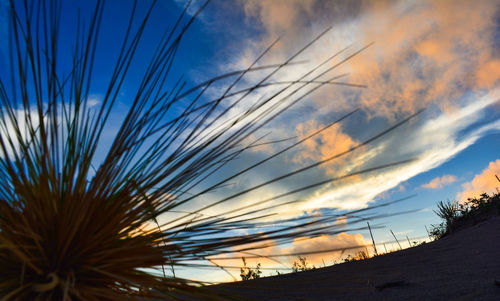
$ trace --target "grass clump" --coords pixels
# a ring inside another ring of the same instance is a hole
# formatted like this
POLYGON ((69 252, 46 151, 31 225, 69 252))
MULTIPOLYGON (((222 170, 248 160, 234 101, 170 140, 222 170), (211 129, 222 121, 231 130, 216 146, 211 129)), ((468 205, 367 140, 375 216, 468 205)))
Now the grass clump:
POLYGON ((449 201, 445 202, 441 201, 437 203, 438 209, 433 211, 444 221, 437 225, 433 225, 430 231, 430 235, 435 239, 441 238, 455 231, 459 228, 469 223, 475 224, 488 218, 494 210, 498 214, 500 214, 500 193, 490 195, 486 193, 482 193, 479 197, 469 198, 465 202, 461 203, 454 201, 449 201))

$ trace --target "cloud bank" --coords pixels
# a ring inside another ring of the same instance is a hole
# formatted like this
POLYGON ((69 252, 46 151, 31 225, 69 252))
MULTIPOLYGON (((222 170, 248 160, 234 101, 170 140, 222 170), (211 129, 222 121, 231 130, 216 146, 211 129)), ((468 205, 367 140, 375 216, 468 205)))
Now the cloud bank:
MULTIPOLYGON (((498 8, 490 1, 469 2, 465 1, 424 1, 413 3, 406 1, 245 1, 241 2, 249 23, 259 25, 263 34, 250 42, 235 65, 247 66, 262 48, 270 44, 276 37, 281 36, 281 40, 262 63, 283 62, 325 28, 332 26, 330 31, 296 60, 306 60, 311 67, 348 45, 354 45, 324 69, 333 66, 361 47, 375 41, 374 45, 338 67, 336 74, 349 73, 342 81, 365 85, 365 89, 331 85, 325 86, 310 96, 307 102, 294 108, 267 128, 276 139, 289 137, 293 125, 295 135, 300 138, 319 128, 337 116, 354 108, 361 108, 361 113, 354 119, 335 126, 303 144, 299 150, 282 158, 282 166, 299 166, 327 158, 349 148, 381 131, 391 124, 423 108, 427 109, 417 119, 377 141, 350 154, 322 165, 319 172, 310 175, 309 180, 335 176, 399 160, 414 159, 409 164, 387 169, 322 186, 304 195, 306 202, 289 210, 300 212, 323 208, 353 209, 365 207, 384 192, 417 175, 441 165, 484 136, 498 131, 500 114, 498 102, 500 98, 498 86, 500 78, 497 66, 500 58, 496 44, 497 18, 498 8)), ((274 76, 273 80, 278 82, 300 77, 309 67, 298 65, 274 76)), ((452 178, 444 178, 428 184, 428 189, 451 183, 452 178)), ((302 181, 299 176, 296 181, 284 184, 279 188, 294 187, 302 181)), ((325 79, 333 73, 320 78, 325 79)))

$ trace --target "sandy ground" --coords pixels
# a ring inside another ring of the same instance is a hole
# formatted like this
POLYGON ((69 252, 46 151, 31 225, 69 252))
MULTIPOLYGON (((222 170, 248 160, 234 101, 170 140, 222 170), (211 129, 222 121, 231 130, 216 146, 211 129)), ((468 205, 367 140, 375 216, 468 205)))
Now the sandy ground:
POLYGON ((214 289, 223 291, 242 300, 444 300, 500 300, 500 217, 496 216, 470 227, 456 232, 438 241, 362 261, 351 262, 315 270, 271 277, 242 282, 231 283, 215 286, 214 289))

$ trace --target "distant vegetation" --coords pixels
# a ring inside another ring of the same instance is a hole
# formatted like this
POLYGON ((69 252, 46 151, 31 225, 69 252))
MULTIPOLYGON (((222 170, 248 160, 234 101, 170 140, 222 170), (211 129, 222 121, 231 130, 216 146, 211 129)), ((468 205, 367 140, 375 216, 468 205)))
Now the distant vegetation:
POLYGON ((262 272, 260 269, 262 264, 258 263, 256 267, 257 268, 252 268, 248 267, 246 261, 245 257, 242 257, 243 265, 243 266, 240 270, 240 276, 242 280, 248 280, 260 278, 262 272))
MULTIPOLYGON (((260 278, 262 273, 261 268, 261 263, 257 263, 255 268, 248 267, 245 257, 242 257, 243 265, 240 269, 240 276, 242 281, 260 278)), ((292 269, 291 267, 293 273, 316 269, 314 265, 311 266, 309 265, 305 256, 298 256, 298 260, 293 262, 292 269)), ((276 271, 277 275, 281 275, 280 271, 276 271)))
MULTIPOLYGON (((248 266, 245 257, 242 257, 243 266, 240 269, 240 276, 242 281, 261 278, 262 273, 261 268, 262 268, 261 263, 257 263, 256 267, 254 268, 248 266)), ((297 260, 294 261, 291 268, 292 273, 302 272, 316 269, 316 265, 310 265, 307 260, 306 256, 301 256, 299 255, 297 260)), ((370 255, 365 251, 360 251, 353 255, 348 255, 344 260, 344 262, 356 261, 361 260, 369 259, 370 255)), ((282 273, 276 270, 276 275, 281 275, 282 273)))
POLYGON ((363 251, 359 251, 353 256, 349 254, 344 260, 346 262, 362 260, 369 259, 370 257, 368 253, 369 252, 363 251))
POLYGON ((298 257, 298 261, 294 261, 292 268, 292 272, 300 272, 308 270, 316 269, 317 268, 313 265, 312 267, 308 266, 308 264, 306 258, 307 257, 299 256, 298 257))
POLYGON ((500 193, 497 193, 490 196, 486 193, 482 193, 479 198, 470 198, 463 203, 459 203, 456 201, 449 201, 445 202, 441 201, 437 204, 438 208, 435 212, 443 221, 437 225, 432 225, 430 235, 435 239, 441 238, 453 232, 463 226, 469 224, 475 224, 485 219, 494 214, 500 215, 500 193))

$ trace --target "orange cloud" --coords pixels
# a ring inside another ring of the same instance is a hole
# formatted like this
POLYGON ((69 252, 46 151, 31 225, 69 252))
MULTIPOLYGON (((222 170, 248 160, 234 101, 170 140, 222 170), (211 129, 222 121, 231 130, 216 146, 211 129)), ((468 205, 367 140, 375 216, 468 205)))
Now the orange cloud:
MULTIPOLYGON (((308 266, 312 267, 312 265, 318 267, 324 264, 330 265, 341 260, 349 255, 353 256, 361 250, 367 250, 365 246, 369 245, 360 233, 352 234, 343 232, 337 235, 323 235, 316 237, 302 237, 294 239, 291 247, 281 247, 276 245, 276 242, 270 240, 257 244, 250 244, 244 247, 256 247, 266 245, 269 247, 247 251, 249 252, 225 254, 221 254, 211 258, 212 262, 222 266, 228 266, 239 267, 243 266, 241 258, 233 259, 228 259, 228 257, 246 257, 246 262, 248 267, 255 268, 259 262, 263 268, 284 268, 288 267, 291 269, 293 262, 298 260, 298 256, 289 254, 313 252, 324 250, 339 249, 339 251, 334 251, 315 254, 305 254, 308 266), (279 254, 285 256, 275 257, 268 257, 273 254, 279 254), (256 254, 262 256, 258 258, 248 258, 256 254), (341 250, 344 248, 351 248, 357 246, 363 246, 359 248, 341 250)), ((230 271, 233 276, 238 279, 239 270, 231 269, 230 271)), ((372 253, 372 248, 368 246, 368 252, 372 253)), ((265 275, 270 271, 265 270, 265 275)))
POLYGON ((474 3, 463 1, 428 1, 403 11, 403 2, 396 4, 392 2, 381 9, 367 8, 367 17, 360 24, 364 42, 376 41, 373 51, 369 50, 355 58, 350 64, 353 71, 352 81, 364 83, 370 88, 362 91, 361 104, 373 114, 389 116, 412 112, 433 103, 439 105, 443 111, 448 111, 458 105, 454 100, 467 90, 481 88, 495 80, 494 73, 487 71, 495 65, 492 57, 488 54, 495 27, 493 22, 495 9, 487 2, 474 3), (476 69, 484 67, 485 71, 477 71, 477 81, 473 75, 476 69), (484 63, 479 64, 479 58, 484 59, 484 63))
POLYGON ((314 95, 316 105, 324 110, 338 111, 360 106, 372 116, 383 116, 391 119, 431 105, 437 105, 445 112, 453 112, 460 104, 457 100, 467 91, 493 87, 500 77, 498 52, 495 47, 496 18, 497 6, 494 1, 388 1, 342 2, 311 0, 246 1, 245 10, 248 16, 259 19, 266 32, 261 42, 268 45, 271 39, 282 35, 281 46, 271 57, 280 62, 287 58, 300 46, 307 43, 316 34, 333 23, 333 30, 318 42, 318 47, 309 49, 309 61, 318 61, 329 56, 344 46, 354 43, 364 45, 374 41, 375 45, 346 63, 339 69, 339 73, 349 72, 350 78, 346 81, 367 85, 368 89, 358 90, 350 87, 342 88, 337 86, 323 88, 314 95))
MULTIPOLYGON (((302 151, 293 158, 294 163, 302 163, 309 160, 315 162, 323 160, 348 150, 358 143, 348 135, 343 132, 340 124, 336 124, 311 139, 306 140, 303 145, 302 151)), ((296 125, 296 134, 299 140, 307 136, 325 126, 324 125, 320 125, 314 120, 310 120, 310 121, 296 125)), ((345 156, 328 163, 323 166, 328 174, 337 174, 341 168, 345 168, 349 160, 349 156, 345 156)))
MULTIPOLYGON (((320 250, 350 248, 354 246, 364 246, 368 244, 360 233, 354 234, 350 234, 343 232, 335 236, 323 235, 317 237, 311 238, 306 237, 295 239, 292 247, 285 250, 288 253, 297 253, 314 252, 320 250)), ((365 247, 354 249, 349 249, 331 252, 305 255, 307 262, 317 267, 323 265, 323 261, 326 264, 330 264, 348 256, 346 255, 353 255, 361 250, 365 250, 365 247)), ((291 258, 291 261, 296 260, 298 258, 291 258)), ((371 252, 371 247, 369 251, 371 252)))
POLYGON ((456 177, 452 175, 444 175, 441 177, 437 177, 433 179, 428 183, 422 185, 421 187, 429 189, 437 189, 441 188, 446 185, 453 183, 457 181, 456 177))
POLYGON ((497 60, 492 60, 488 61, 480 66, 476 71, 477 84, 479 87, 492 88, 500 79, 500 59, 495 59, 497 60))
POLYGON ((500 186, 500 183, 495 176, 496 175, 500 177, 500 159, 490 162, 487 168, 483 170, 480 174, 476 175, 471 182, 464 183, 462 186, 463 191, 457 194, 457 199, 463 202, 468 198, 477 197, 483 193, 495 193, 500 186))

